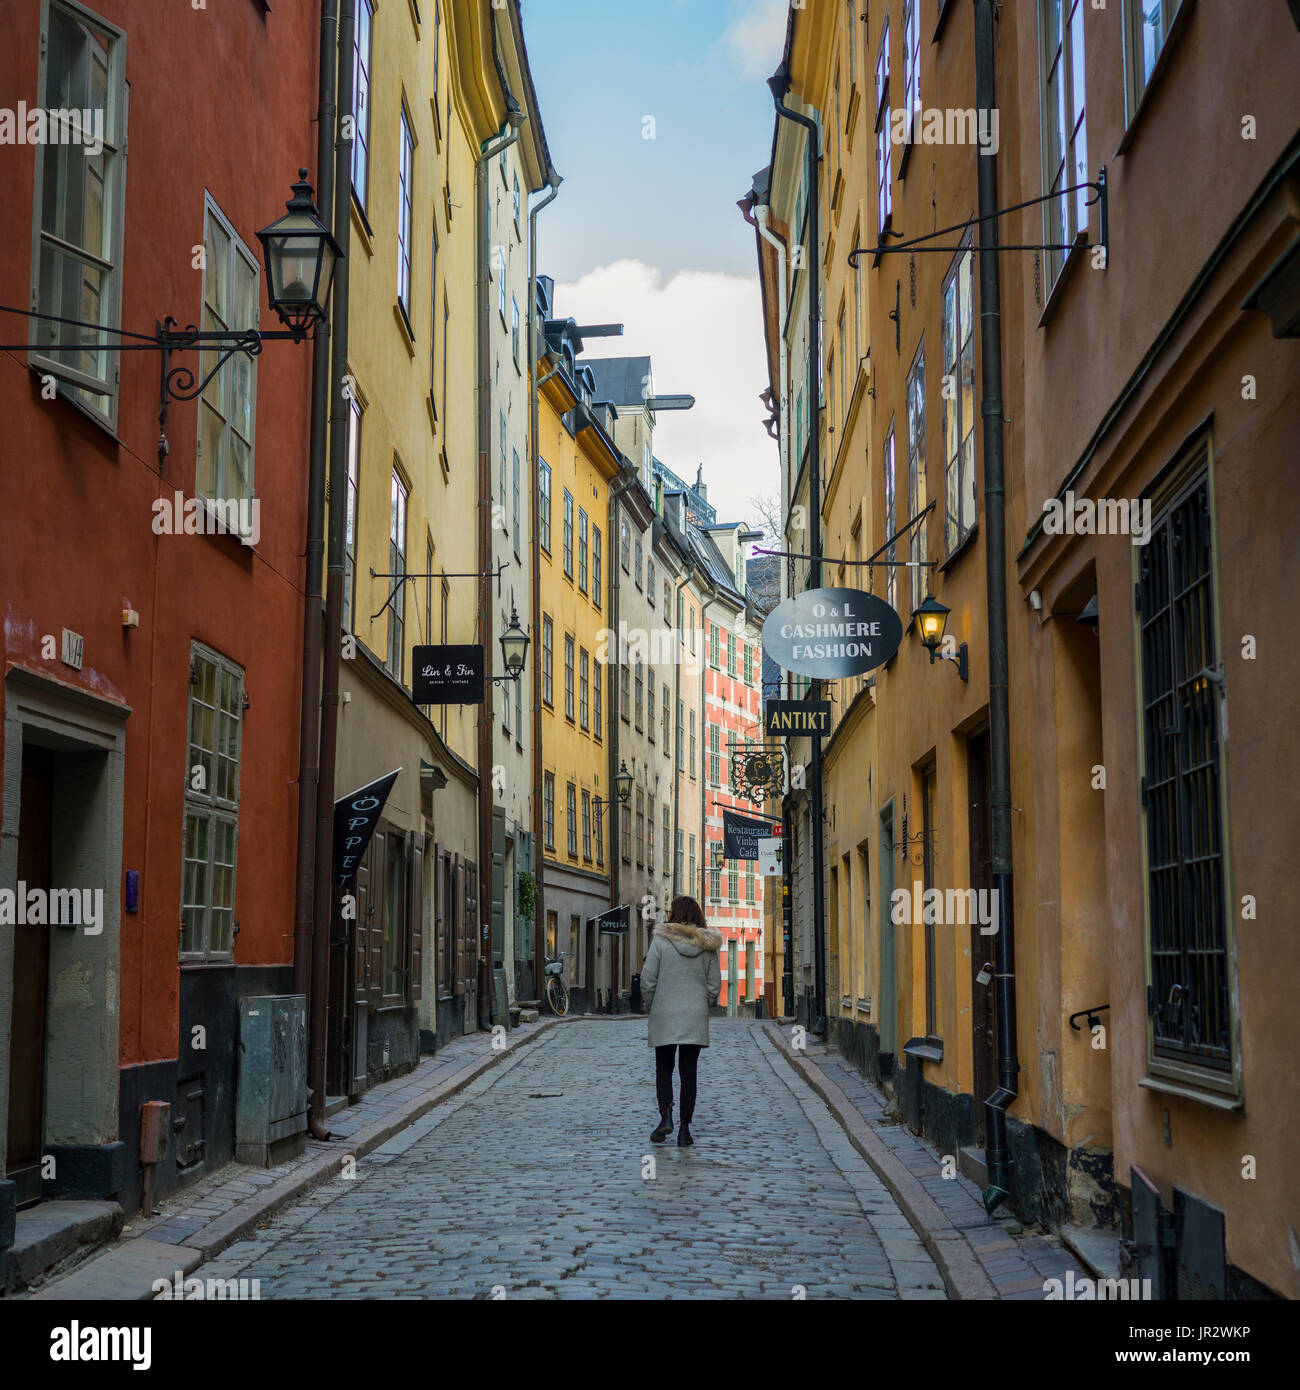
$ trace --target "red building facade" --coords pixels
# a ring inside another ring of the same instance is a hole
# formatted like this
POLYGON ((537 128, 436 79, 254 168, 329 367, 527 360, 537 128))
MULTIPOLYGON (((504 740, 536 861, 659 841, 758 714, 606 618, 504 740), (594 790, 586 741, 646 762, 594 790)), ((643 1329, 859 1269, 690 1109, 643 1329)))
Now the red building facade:
MULTIPOLYGON (((11 8, 0 53, 0 90, 19 102, 12 143, 0 143, 0 225, 22 231, 0 246, 0 305, 75 322, 0 312, 0 415, 5 419, 0 767, 3 775, 0 893, 0 1245, 15 1207, 53 1196, 116 1197, 129 1211, 139 1198, 141 1105, 162 1100, 173 1107, 154 1187, 159 1194, 232 1156, 239 998, 290 991, 293 944, 297 752, 301 667, 311 347, 283 341, 228 361, 195 401, 171 401, 159 426, 164 358, 155 350, 115 351, 117 331, 151 336, 164 317, 209 329, 280 327, 268 308, 257 229, 277 218, 299 167, 314 168, 319 15, 309 0, 160 6, 153 0, 37 0, 11 8)), ((217 359, 186 352, 169 361, 205 376, 217 359)))

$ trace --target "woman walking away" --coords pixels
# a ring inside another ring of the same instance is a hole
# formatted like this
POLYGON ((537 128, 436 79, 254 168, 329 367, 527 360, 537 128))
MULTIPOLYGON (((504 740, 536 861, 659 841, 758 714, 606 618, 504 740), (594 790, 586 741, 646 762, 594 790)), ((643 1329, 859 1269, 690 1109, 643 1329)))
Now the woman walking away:
POLYGON ((669 920, 656 927, 641 975, 643 1006, 649 1015, 648 1040, 656 1055, 656 1089, 661 1121, 649 1138, 661 1144, 672 1131, 673 1077, 674 1059, 677 1055, 681 1084, 681 1121, 676 1143, 681 1147, 694 1144, 688 1128, 693 1117, 696 1095, 696 1072, 700 1048, 708 1046, 708 1007, 717 1002, 721 987, 719 953, 723 938, 720 932, 707 926, 699 902, 688 896, 678 896, 673 902, 669 920))

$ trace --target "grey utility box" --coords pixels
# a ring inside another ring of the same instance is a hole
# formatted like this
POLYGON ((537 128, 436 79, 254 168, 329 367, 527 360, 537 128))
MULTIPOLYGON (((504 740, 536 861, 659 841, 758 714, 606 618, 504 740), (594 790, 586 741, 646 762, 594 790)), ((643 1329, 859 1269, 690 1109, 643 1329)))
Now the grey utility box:
POLYGON ((305 995, 251 997, 240 1000, 240 1055, 235 1124, 235 1161, 265 1167, 297 1155, 304 1149, 307 1124, 307 1040, 305 995))

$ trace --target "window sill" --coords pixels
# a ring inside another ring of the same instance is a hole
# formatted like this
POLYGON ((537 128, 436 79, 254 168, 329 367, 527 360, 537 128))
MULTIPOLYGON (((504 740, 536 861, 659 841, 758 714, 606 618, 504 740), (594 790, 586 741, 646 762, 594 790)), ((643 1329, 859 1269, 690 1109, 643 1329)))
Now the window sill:
POLYGON ((954 566, 962 559, 972 547, 978 535, 979 526, 977 521, 970 529, 967 534, 958 544, 936 567, 935 572, 946 575, 950 568, 954 566))
POLYGON ((904 1045, 902 1050, 905 1055, 918 1057, 925 1061, 942 1061, 944 1053, 943 1039, 933 1036, 910 1038, 904 1045))
POLYGON ((900 182, 905 178, 906 170, 910 160, 915 141, 913 137, 915 129, 915 115, 913 115, 913 123, 907 139, 902 142, 897 177, 900 182))
POLYGON ((1157 1077, 1148 1076, 1138 1080, 1139 1087, 1163 1094, 1174 1095, 1218 1110, 1230 1112, 1244 1108, 1244 1100, 1240 1095, 1216 1093, 1157 1077))
POLYGON ((415 338, 405 306, 399 300, 394 303, 394 316, 401 331, 404 343, 411 358, 415 358, 415 338))
POLYGON ((362 246, 368 256, 373 258, 374 252, 374 235, 365 212, 356 193, 355 187, 352 186, 350 207, 352 221, 361 241, 362 246))
POLYGON ((1087 230, 1081 229, 1077 234, 1071 250, 1065 255, 1065 259, 1055 281, 1045 296, 1044 305, 1036 326, 1039 330, 1046 327, 1057 311, 1061 300, 1064 296, 1066 288, 1077 276, 1077 267, 1084 259, 1084 252, 1089 244, 1087 230))

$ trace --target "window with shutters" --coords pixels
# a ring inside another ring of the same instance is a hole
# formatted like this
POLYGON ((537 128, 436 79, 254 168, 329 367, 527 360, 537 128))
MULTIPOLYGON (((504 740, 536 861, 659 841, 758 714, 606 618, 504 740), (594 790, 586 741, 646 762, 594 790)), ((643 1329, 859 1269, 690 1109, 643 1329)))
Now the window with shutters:
POLYGON ((192 643, 184 804, 180 957, 189 960, 230 960, 233 950, 236 859, 239 817, 243 684, 243 669, 199 643, 192 643))
POLYGON ((1208 468, 1208 443, 1201 443, 1192 459, 1195 471, 1158 498, 1149 543, 1137 549, 1137 599, 1140 647, 1142 815, 1145 835, 1149 1042, 1152 1070, 1177 1075, 1180 1069, 1197 1069, 1192 1078, 1220 1090, 1231 1089, 1236 1022, 1232 940, 1225 856, 1222 707, 1224 678, 1217 623, 1213 523, 1208 468))

